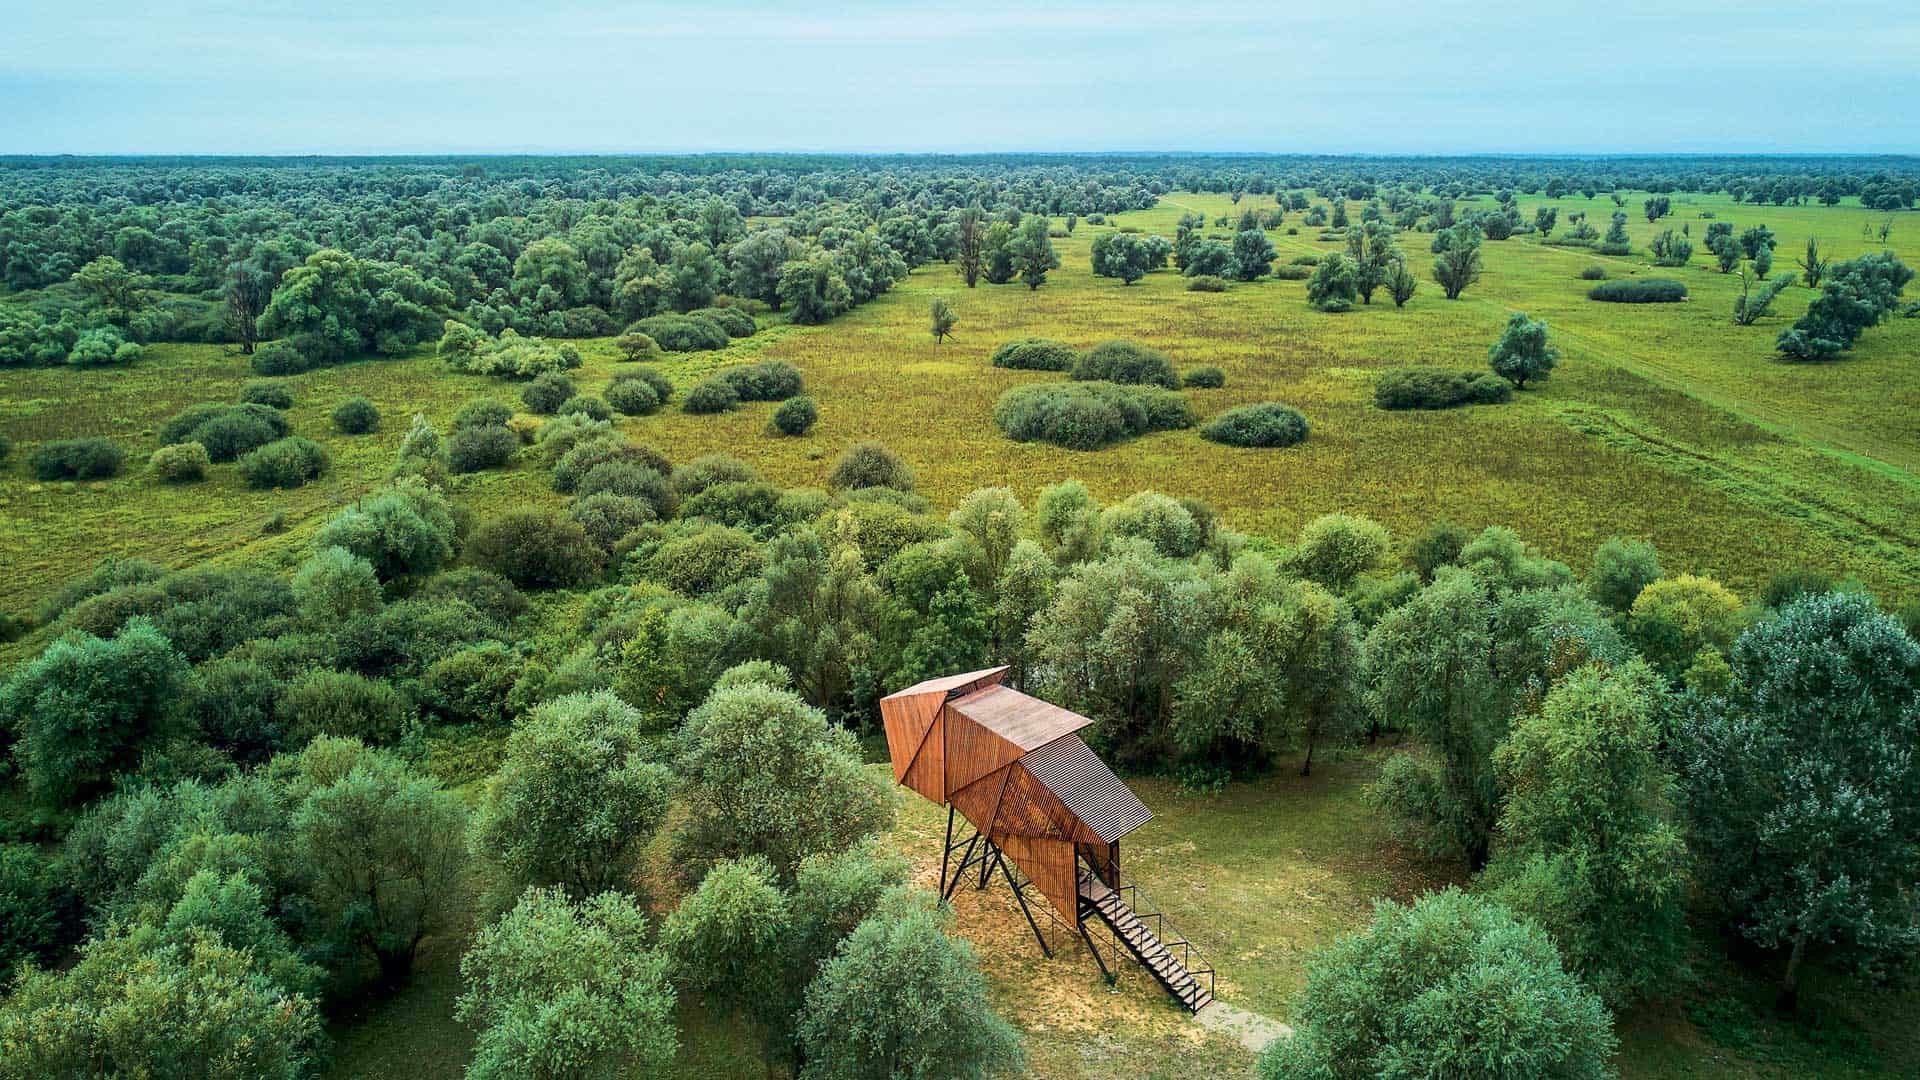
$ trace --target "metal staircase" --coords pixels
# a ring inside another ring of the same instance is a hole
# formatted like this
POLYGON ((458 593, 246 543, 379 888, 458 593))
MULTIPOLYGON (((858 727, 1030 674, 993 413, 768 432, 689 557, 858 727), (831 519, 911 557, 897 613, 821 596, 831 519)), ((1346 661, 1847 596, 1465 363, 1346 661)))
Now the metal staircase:
MULTIPOLYGON (((1176 1000, 1191 1013, 1198 1013, 1214 1000, 1214 970, 1183 936, 1169 937, 1165 917, 1157 911, 1140 912, 1138 888, 1114 875, 1120 884, 1117 890, 1083 867, 1079 876, 1079 906, 1083 921, 1089 914, 1098 918, 1144 969, 1176 1000)), ((1085 939, 1104 971, 1106 965, 1090 938, 1085 939)))

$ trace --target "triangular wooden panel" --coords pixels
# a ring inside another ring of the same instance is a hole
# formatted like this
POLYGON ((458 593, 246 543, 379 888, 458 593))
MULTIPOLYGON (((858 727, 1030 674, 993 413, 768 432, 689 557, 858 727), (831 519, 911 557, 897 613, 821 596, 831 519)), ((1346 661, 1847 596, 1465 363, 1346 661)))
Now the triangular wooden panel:
POLYGON ((992 835, 997 807, 1011 771, 1004 768, 999 771, 982 777, 971 784, 951 792, 949 798, 951 805, 982 834, 992 835))
POLYGON ((1066 841, 1013 835, 994 841, 1052 904, 1068 925, 1076 925, 1078 902, 1074 845, 1066 841))
POLYGON ((882 700, 881 708, 891 762, 897 783, 901 782, 918 754, 945 700, 944 691, 909 695, 894 695, 882 700))
POLYGON ((943 725, 946 742, 947 787, 950 792, 959 790, 1019 759, 1024 752, 1020 746, 981 725, 949 704, 943 711, 943 725))
POLYGON ((935 803, 947 802, 945 778, 944 716, 937 716, 901 781, 935 803))

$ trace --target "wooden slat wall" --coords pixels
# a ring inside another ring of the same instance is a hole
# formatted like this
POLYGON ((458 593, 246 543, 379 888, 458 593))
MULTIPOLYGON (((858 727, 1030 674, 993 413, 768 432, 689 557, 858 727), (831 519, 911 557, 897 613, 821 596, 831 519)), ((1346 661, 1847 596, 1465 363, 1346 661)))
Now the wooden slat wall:
POLYGON ((1074 844, 1063 840, 1009 835, 997 843, 1050 902, 1069 925, 1077 925, 1077 887, 1074 844))
POLYGON ((943 710, 942 717, 945 739, 947 789, 949 793, 966 787, 975 781, 1017 760, 1023 752, 1020 747, 949 707, 943 710))
POLYGON ((945 740, 943 732, 944 717, 936 716, 902 782, 938 805, 947 802, 947 793, 945 785, 945 740))
POLYGON ((897 783, 903 779, 910 765, 920 750, 945 700, 941 693, 932 693, 907 697, 896 696, 883 699, 880 703, 892 767, 897 783))
POLYGON ((1010 768, 1004 768, 982 777, 970 785, 952 792, 949 797, 954 808, 981 833, 992 839, 996 828, 996 812, 1011 772, 1010 768))

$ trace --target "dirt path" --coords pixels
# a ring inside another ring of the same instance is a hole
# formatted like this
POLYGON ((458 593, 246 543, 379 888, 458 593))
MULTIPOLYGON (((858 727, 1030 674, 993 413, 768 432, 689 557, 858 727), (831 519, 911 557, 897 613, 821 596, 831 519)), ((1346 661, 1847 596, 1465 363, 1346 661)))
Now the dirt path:
POLYGON ((1216 1000, 1194 1017, 1195 1021, 1207 1029, 1228 1035, 1236 1039, 1251 1052, 1258 1054, 1278 1038, 1292 1038, 1293 1029, 1287 1024, 1216 1000))

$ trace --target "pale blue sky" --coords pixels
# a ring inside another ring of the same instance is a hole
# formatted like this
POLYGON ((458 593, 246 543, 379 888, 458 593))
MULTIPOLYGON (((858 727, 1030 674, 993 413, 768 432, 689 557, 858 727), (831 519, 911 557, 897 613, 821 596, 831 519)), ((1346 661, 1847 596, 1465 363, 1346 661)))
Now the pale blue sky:
POLYGON ((775 150, 791 151, 1226 150, 1293 152, 1920 151, 1920 5, 1900 1, 1803 3, 1613 0, 1578 5, 1350 0, 1342 3, 1190 2, 973 4, 867 3, 503 3, 496 0, 323 0, 306 8, 235 0, 9 0, 0 7, 0 153, 308 153, 775 150))

